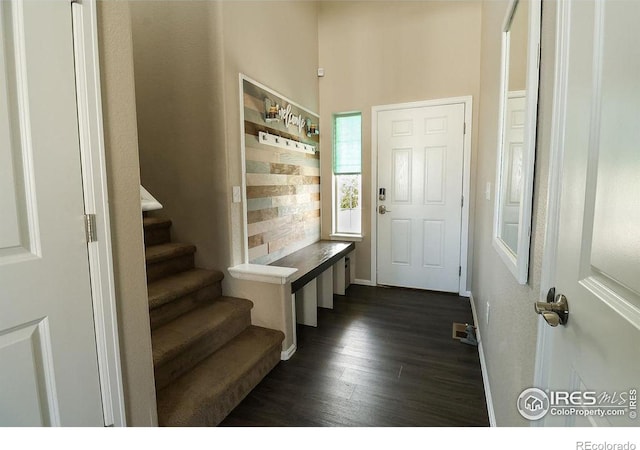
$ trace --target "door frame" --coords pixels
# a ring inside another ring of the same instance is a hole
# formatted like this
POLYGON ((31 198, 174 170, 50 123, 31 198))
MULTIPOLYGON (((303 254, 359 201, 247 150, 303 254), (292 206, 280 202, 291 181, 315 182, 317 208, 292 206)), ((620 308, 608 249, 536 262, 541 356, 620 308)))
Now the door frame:
POLYGON ((461 275, 459 279, 458 295, 470 298, 471 293, 467 286, 468 270, 468 259, 470 239, 469 231, 470 227, 470 206, 472 199, 470 194, 471 162, 471 145, 473 128, 472 123, 473 101, 472 96, 455 97, 404 103, 372 106, 371 173, 371 285, 377 285, 377 207, 378 163, 378 116, 379 112, 407 109, 462 104, 464 105, 465 132, 463 142, 463 158, 462 191, 464 199, 462 210, 460 257, 461 275))
POLYGON ((125 406, 120 354, 113 266, 104 138, 98 42, 97 9, 96 0, 71 1, 76 81, 80 151, 85 214, 95 214, 97 241, 88 243, 89 267, 100 384, 104 422, 104 426, 126 426, 125 406))
MULTIPOLYGON (((556 34, 554 88, 554 94, 552 108, 552 126, 551 131, 547 207, 543 258, 542 262, 539 300, 544 301, 548 290, 555 285, 555 274, 557 263, 558 234, 560 225, 560 209, 562 186, 562 177, 564 153, 564 132, 566 117, 569 61, 570 1, 564 2, 558 2, 556 6, 556 34)), ((554 333, 542 318, 538 316, 536 350, 533 385, 537 387, 543 387, 548 385, 548 379, 554 333)), ((543 426, 543 421, 533 421, 530 426, 543 426)))

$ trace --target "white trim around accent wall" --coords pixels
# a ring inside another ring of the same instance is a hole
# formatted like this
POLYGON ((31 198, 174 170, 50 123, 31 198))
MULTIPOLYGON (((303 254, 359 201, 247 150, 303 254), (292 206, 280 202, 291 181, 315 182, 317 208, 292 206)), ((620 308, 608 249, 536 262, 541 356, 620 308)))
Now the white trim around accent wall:
POLYGON ((240 140, 241 162, 241 186, 242 218, 243 222, 242 227, 243 232, 241 237, 242 241, 242 263, 247 264, 251 261, 249 260, 248 233, 248 215, 247 206, 246 183, 246 142, 244 128, 245 115, 244 112, 244 80, 247 80, 256 84, 253 80, 240 73, 239 76, 239 98, 240 124, 240 140))
MULTIPOLYGON (((242 194, 243 227, 242 246, 242 251, 243 259, 242 263, 248 264, 250 262, 249 258, 248 237, 248 219, 246 189, 246 144, 244 126, 245 122, 244 107, 244 91, 243 82, 247 81, 256 86, 284 100, 291 105, 319 118, 318 114, 304 107, 272 89, 242 73, 239 73, 239 96, 240 118, 240 132, 242 184, 241 188, 242 194)), ((320 171, 322 171, 322 167, 320 164, 320 171)))
POLYGON ((377 134, 378 112, 391 110, 460 104, 464 104, 465 110, 465 124, 463 166, 463 197, 460 258, 461 273, 459 281, 459 295, 467 297, 471 294, 467 286, 468 272, 468 259, 471 237, 469 233, 470 225, 470 204, 472 200, 470 190, 471 168, 471 139, 473 131, 472 120, 473 101, 471 96, 458 97, 376 106, 372 107, 371 164, 371 245, 371 285, 377 285, 377 207, 377 188, 378 170, 377 163, 378 149, 377 134))
POLYGON ((74 49, 75 53, 77 97, 81 160, 85 209, 85 214, 95 214, 98 240, 88 244, 89 264, 101 393, 105 426, 126 426, 124 395, 120 357, 113 269, 104 139, 98 46, 97 9, 96 0, 84 0, 80 3, 72 3, 74 49))

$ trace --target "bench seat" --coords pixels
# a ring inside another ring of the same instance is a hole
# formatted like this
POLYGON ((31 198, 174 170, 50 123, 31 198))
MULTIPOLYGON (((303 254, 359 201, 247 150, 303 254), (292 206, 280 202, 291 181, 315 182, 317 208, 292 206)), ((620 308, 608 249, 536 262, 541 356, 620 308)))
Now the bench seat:
POLYGON ((285 335, 281 355, 281 360, 288 360, 295 353, 297 346, 296 323, 311 326, 317 326, 317 316, 318 308, 333 308, 333 294, 344 295, 346 287, 353 278, 355 270, 355 258, 348 255, 354 255, 355 243, 351 242, 323 240, 309 245, 268 265, 245 263, 228 268, 229 273, 234 280, 231 284, 231 291, 234 295, 252 299, 254 306, 252 313, 252 324, 282 331, 285 335), (347 258, 349 270, 347 275, 347 258))
POLYGON ((292 282, 292 293, 295 293, 306 285, 310 281, 314 279, 341 259, 350 253, 355 249, 355 243, 339 241, 321 240, 303 248, 270 264, 272 266, 294 268, 299 270, 293 275, 292 282))
POLYGON ((296 322, 308 326, 317 326, 317 307, 333 309, 333 293, 344 295, 345 285, 349 283, 345 278, 345 263, 344 258, 355 249, 355 244, 351 242, 333 241, 318 241, 272 263, 271 266, 292 268, 297 270, 291 278, 291 286, 292 300, 296 322))

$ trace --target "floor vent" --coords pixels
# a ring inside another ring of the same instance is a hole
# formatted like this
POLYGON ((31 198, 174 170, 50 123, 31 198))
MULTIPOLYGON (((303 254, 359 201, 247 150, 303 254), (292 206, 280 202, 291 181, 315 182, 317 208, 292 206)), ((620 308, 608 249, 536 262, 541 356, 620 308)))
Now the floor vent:
POLYGON ((461 340, 462 339, 467 337, 466 328, 466 324, 462 323, 458 323, 454 322, 453 325, 453 333, 452 335, 453 339, 461 340))

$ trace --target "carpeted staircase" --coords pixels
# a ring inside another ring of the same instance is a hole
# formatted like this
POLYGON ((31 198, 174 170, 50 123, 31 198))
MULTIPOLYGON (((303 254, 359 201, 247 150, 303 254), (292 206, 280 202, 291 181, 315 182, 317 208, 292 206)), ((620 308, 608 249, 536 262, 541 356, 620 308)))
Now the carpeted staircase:
POLYGON ((251 325, 252 301, 222 296, 221 282, 224 275, 219 271, 194 268, 195 246, 170 242, 170 220, 144 216, 147 276, 154 365, 159 421, 160 426, 214 426, 220 423, 280 360, 281 345, 285 335, 281 332, 251 325))

